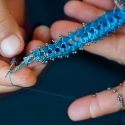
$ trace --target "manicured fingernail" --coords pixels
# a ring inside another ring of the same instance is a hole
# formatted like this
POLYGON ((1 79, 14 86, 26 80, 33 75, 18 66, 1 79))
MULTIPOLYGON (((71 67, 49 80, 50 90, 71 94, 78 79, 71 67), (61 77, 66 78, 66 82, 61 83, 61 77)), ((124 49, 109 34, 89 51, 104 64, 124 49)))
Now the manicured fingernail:
POLYGON ((11 35, 4 39, 1 43, 1 47, 2 53, 8 56, 12 56, 16 54, 20 48, 20 40, 18 36, 14 34, 15 35, 11 35))

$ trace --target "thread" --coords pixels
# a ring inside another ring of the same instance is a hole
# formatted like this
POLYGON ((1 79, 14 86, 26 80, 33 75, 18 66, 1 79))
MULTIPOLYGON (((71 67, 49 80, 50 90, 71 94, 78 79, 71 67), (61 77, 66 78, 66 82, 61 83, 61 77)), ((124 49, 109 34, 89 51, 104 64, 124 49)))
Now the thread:
POLYGON ((21 86, 15 85, 13 84, 10 74, 11 76, 10 71, 8 75, 9 75, 10 82, 12 86, 18 87, 24 89, 26 89, 32 91, 46 94, 54 96, 56 96, 69 99, 73 100, 77 99, 76 98, 68 96, 57 94, 45 91, 34 89, 21 86))

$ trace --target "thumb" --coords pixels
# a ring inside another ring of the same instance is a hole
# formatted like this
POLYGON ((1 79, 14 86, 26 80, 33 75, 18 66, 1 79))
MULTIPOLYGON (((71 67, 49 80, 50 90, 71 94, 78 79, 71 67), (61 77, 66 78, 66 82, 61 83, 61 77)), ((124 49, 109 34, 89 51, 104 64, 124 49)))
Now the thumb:
POLYGON ((0 0, 0 54, 3 56, 7 57, 11 57, 18 54, 23 50, 24 46, 24 42, 21 32, 21 30, 17 23, 12 16, 9 11, 4 1, 5 0, 0 0))

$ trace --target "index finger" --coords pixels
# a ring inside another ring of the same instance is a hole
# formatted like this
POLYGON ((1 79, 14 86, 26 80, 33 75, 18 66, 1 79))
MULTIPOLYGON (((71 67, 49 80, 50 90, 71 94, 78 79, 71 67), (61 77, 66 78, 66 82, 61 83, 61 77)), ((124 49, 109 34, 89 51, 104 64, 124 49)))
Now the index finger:
POLYGON ((125 83, 124 81, 121 87, 120 85, 116 87, 111 89, 112 90, 106 90, 99 93, 95 96, 94 97, 91 95, 86 96, 79 99, 78 99, 72 103, 69 107, 68 112, 69 117, 74 121, 84 120, 86 119, 99 117, 104 115, 113 113, 121 110, 125 110, 125 107, 121 107, 125 105, 125 92, 124 94, 125 88, 125 83))
MULTIPOLYGON (((26 86, 26 87, 34 85, 36 81, 36 77, 31 69, 27 68, 29 67, 23 67, 25 68, 21 69, 17 72, 11 75, 13 82, 17 84, 19 86, 26 86)), ((0 60, 0 85, 7 86, 13 86, 10 84, 10 80, 9 77, 7 77, 5 78, 6 75, 10 66, 5 62, 4 61, 0 60)))

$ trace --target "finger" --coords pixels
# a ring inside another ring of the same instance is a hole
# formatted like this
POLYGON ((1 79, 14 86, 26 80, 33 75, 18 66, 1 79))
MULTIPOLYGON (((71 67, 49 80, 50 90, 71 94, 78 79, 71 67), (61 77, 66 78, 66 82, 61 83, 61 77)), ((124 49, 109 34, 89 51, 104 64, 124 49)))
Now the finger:
POLYGON ((46 26, 38 26, 34 31, 33 35, 33 39, 36 40, 40 40, 46 43, 51 43, 51 39, 50 32, 49 28, 46 26))
MULTIPOLYGON (((35 62, 31 64, 26 67, 23 68, 11 75, 12 83, 15 85, 26 87, 28 87, 34 85, 36 83, 36 79, 38 78, 36 78, 46 65, 38 62, 35 62)), ((12 84, 11 86, 9 77, 5 78, 5 76, 9 68, 9 65, 3 61, 0 61, 0 75, 1 73, 0 77, 1 81, 0 79, 0 85, 12 87, 12 84)), ((30 54, 30 50, 38 49, 38 45, 42 46, 46 44, 39 40, 33 40, 27 45, 26 50, 25 56, 26 54, 26 56, 30 54)))
POLYGON ((20 26, 24 27, 24 21, 26 16, 25 15, 25 1, 23 0, 4 0, 6 4, 8 9, 13 17, 19 25, 20 26))
MULTIPOLYGON (((85 23, 89 23, 90 20, 94 20, 98 17, 102 16, 106 10, 100 9, 92 5, 85 2, 75 1, 71 1, 69 2, 65 5, 64 10, 66 14, 67 15, 76 19, 80 21, 85 23)), ((116 33, 121 34, 121 33, 125 33, 125 24, 121 29, 117 29, 116 33)), ((100 3, 101 5, 103 2, 103 6, 107 6, 106 2, 107 0, 100 3)), ((109 0, 108 5, 113 6, 111 0, 109 0)), ((112 7, 108 7, 108 10, 112 10, 114 8, 112 7)), ((97 3, 95 2, 93 1, 93 3, 97 3)))
POLYGON ((8 93, 9 92, 13 92, 18 90, 22 88, 11 86, 13 87, 4 86, 0 85, 0 94, 8 93))
POLYGON ((79 21, 88 23, 90 19, 91 20, 95 20, 97 16, 98 17, 101 16, 104 12, 104 10, 100 9, 99 9, 87 3, 79 1, 72 1, 68 2, 64 7, 64 10, 65 14, 71 17, 78 19, 79 21))
POLYGON ((83 0, 83 2, 85 2, 95 6, 98 8, 108 11, 112 10, 115 6, 114 2, 112 1, 114 0, 102 0, 104 1, 100 0, 83 0))
POLYGON ((20 32, 20 28, 17 23, 13 18, 10 13, 5 3, 5 1, 1 0, 0 1, 0 54, 3 56, 7 57, 11 57, 18 54, 23 50, 24 44, 24 43, 21 31, 20 32))
MULTIPOLYGON (((39 75, 41 71, 45 68, 46 64, 44 64, 40 62, 35 61, 35 62, 28 65, 29 68, 32 69, 33 73, 37 76, 39 75)), ((26 55, 29 55, 30 54, 30 50, 37 50, 38 48, 38 44, 40 46, 44 46, 45 44, 45 43, 39 40, 33 40, 27 45, 26 50, 26 55)))
MULTIPOLYGON (((15 85, 26 87, 32 86, 36 83, 36 79, 38 78, 36 78, 39 74, 44 68, 46 65, 39 62, 35 62, 33 63, 28 65, 28 67, 25 67, 23 68, 11 75, 12 83, 15 85)), ((13 86, 10 84, 10 80, 9 77, 5 78, 5 76, 9 68, 9 65, 6 63, 2 61, 0 61, 0 75, 1 73, 0 77, 1 81, 0 79, 0 85, 7 86, 13 86)), ((38 40, 34 40, 32 41, 27 45, 26 50, 26 56, 30 54, 30 50, 33 50, 38 49, 38 47, 37 49, 38 45, 43 46, 44 44, 44 43, 38 40)))
MULTIPOLYGON (((21 69, 17 72, 16 72, 13 74, 11 76, 12 81, 15 85, 28 87, 31 86, 33 86, 36 82, 36 77, 32 70, 30 68, 26 67, 25 67, 21 69)), ((6 63, 4 61, 0 60, 0 75, 1 73, 0 78, 0 85, 7 86, 8 86, 12 87, 9 77, 7 77, 5 78, 6 75, 10 66, 6 63)))
POLYGON ((97 94, 95 98, 91 95, 78 99, 71 104, 68 109, 68 114, 70 118, 74 121, 85 120, 85 119, 94 118, 108 114, 109 114, 122 110, 120 109, 125 109, 125 108, 121 108, 120 106, 121 106, 119 102, 118 101, 118 94, 120 94, 123 100, 123 104, 125 104, 125 92, 124 94, 125 88, 125 81, 124 84, 122 86, 118 86, 114 88, 111 90, 109 90, 103 91, 97 94), (116 92, 111 91, 113 90, 116 90, 116 92))

